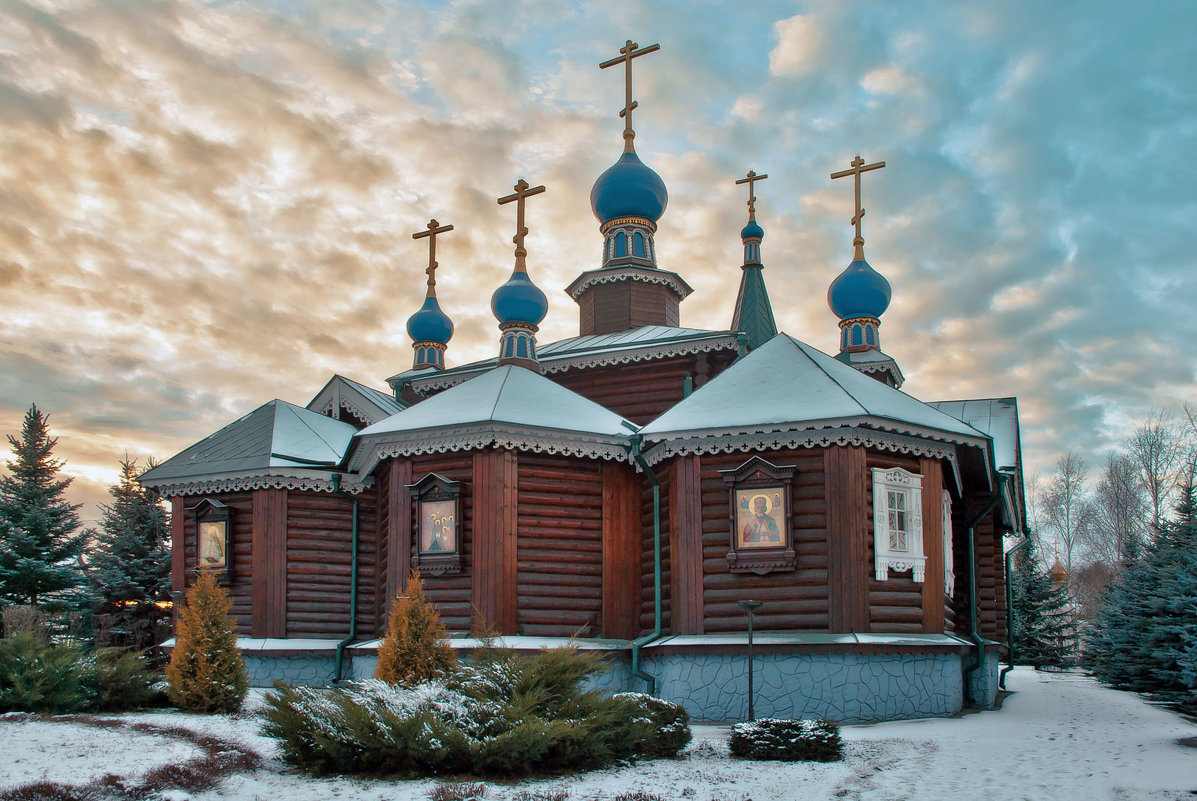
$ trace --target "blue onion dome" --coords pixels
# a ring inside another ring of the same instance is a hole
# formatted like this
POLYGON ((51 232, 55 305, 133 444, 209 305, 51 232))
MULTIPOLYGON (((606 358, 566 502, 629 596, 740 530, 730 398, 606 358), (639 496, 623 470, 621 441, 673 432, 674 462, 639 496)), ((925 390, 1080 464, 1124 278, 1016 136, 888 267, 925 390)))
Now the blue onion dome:
POLYGON ((433 342, 447 345, 454 331, 454 325, 448 316, 440 309, 436 297, 431 295, 426 297, 424 303, 420 309, 407 320, 407 333, 414 342, 433 342))
POLYGON ((538 325, 546 316, 548 308, 547 298, 543 292, 532 283, 527 273, 517 268, 512 274, 509 280, 493 292, 491 300, 491 309, 500 324, 514 322, 538 325))
POLYGON ((886 278, 872 268, 862 257, 853 261, 832 283, 828 292, 828 302, 831 309, 841 320, 859 317, 879 318, 888 307, 891 297, 891 287, 886 278))
POLYGON ((664 183, 658 174, 642 162, 634 151, 624 153, 617 162, 600 175, 592 188, 591 203, 593 212, 601 224, 617 218, 632 217, 645 218, 655 223, 663 214, 668 202, 668 194, 664 183))
POLYGON ((763 228, 754 220, 750 220, 748 224, 741 230, 741 238, 745 240, 752 238, 763 239, 764 233, 763 228))

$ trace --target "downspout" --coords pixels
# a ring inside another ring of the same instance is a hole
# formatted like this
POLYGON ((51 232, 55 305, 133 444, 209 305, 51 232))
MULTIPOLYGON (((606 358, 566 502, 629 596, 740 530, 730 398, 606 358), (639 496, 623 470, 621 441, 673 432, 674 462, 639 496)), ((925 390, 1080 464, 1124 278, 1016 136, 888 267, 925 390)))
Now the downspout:
POLYGON ((1029 529, 1025 532, 1023 540, 1006 552, 1005 557, 1005 584, 1007 615, 1007 644, 1008 664, 999 674, 999 687, 1005 691, 1005 681, 1007 673, 1014 669, 1015 663, 1013 592, 1011 577, 1012 558, 1016 552, 1030 545, 1033 532, 1029 529))
POLYGON ((966 691, 973 672, 982 666, 985 653, 984 640, 979 636, 977 618, 978 614, 977 603, 975 529, 992 511, 996 507, 1002 496, 1006 476, 998 473, 999 482, 994 494, 983 509, 967 526, 967 539, 969 575, 968 587, 969 625, 969 636, 977 650, 974 664, 965 669, 963 676, 966 691))
POLYGON ((341 682, 343 677, 343 665, 345 648, 356 639, 356 628, 358 585, 359 520, 359 502, 358 498, 341 489, 341 474, 337 473, 332 476, 333 493, 353 501, 352 518, 351 587, 348 635, 336 645, 335 662, 336 666, 333 684, 341 682))
POLYGON ((663 620, 661 547, 660 483, 658 477, 644 459, 640 451, 642 439, 637 433, 631 436, 630 453, 634 461, 649 479, 653 489, 653 537, 654 559, 654 628, 652 632, 633 641, 631 671, 632 675, 645 681, 649 695, 655 695, 656 689, 655 678, 640 668, 640 654, 643 646, 661 637, 663 620))

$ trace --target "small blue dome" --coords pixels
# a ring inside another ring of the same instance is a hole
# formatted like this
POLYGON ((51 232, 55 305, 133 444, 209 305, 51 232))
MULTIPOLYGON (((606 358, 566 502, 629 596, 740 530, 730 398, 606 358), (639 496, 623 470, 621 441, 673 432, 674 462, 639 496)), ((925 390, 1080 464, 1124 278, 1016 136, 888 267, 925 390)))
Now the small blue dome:
POLYGON ((879 318, 888 307, 891 297, 891 288, 889 282, 863 259, 856 259, 832 283, 828 292, 828 302, 831 309, 840 319, 859 317, 879 318))
POLYGON ((434 342, 447 345, 454 331, 454 325, 448 316, 441 310, 435 297, 430 296, 425 298, 424 303, 420 309, 407 320, 407 333, 414 342, 434 342))
POLYGON ((500 323, 517 322, 538 325, 547 314, 548 307, 546 295, 531 282, 526 272, 515 270, 507 282, 494 291, 491 300, 491 310, 500 323))
POLYGON ((752 238, 763 239, 764 233, 763 229, 755 220, 751 220, 741 231, 741 239, 747 239, 752 238))
POLYGON ((595 181, 591 194, 592 211, 601 223, 624 217, 634 217, 645 218, 655 222, 663 215, 668 202, 668 193, 660 176, 641 161, 635 152, 627 152, 595 181))

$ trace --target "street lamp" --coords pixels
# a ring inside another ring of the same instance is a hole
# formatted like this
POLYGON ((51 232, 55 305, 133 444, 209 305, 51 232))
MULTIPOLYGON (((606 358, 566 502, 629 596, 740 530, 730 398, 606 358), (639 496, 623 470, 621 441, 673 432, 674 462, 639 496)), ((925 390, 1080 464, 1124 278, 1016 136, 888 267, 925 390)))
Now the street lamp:
POLYGON ((755 600, 741 600, 738 605, 747 611, 748 615, 748 721, 755 721, 754 710, 754 682, 753 659, 753 617, 755 610, 762 606, 763 602, 755 600))

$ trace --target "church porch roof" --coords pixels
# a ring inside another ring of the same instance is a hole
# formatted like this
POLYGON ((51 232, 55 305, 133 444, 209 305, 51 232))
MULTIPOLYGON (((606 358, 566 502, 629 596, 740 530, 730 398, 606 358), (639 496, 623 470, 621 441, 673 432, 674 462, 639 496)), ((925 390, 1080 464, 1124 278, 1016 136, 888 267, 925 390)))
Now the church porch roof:
POLYGON ((364 476, 383 458, 390 456, 463 450, 494 445, 502 447, 620 460, 626 460, 629 436, 636 428, 630 421, 590 400, 526 368, 515 365, 504 365, 472 378, 357 433, 361 446, 350 462, 350 469, 364 476))
MULTIPOLYGON (((641 434, 649 443, 666 443, 666 449, 654 448, 649 461, 658 461, 671 453, 737 449, 720 440, 750 434, 756 447, 781 447, 792 438, 774 436, 778 433, 833 429, 855 429, 848 441, 862 440, 862 428, 889 433, 869 443, 896 450, 907 450, 920 439, 950 444, 968 444, 986 448, 989 437, 964 422, 865 375, 789 335, 780 334, 741 359, 641 430, 641 434)), ((805 445, 838 443, 843 434, 799 437, 805 445)), ((952 449, 940 446, 935 455, 949 456, 952 449)))

